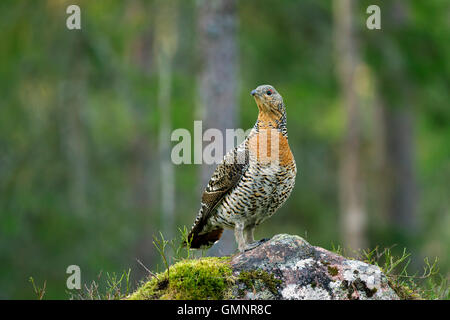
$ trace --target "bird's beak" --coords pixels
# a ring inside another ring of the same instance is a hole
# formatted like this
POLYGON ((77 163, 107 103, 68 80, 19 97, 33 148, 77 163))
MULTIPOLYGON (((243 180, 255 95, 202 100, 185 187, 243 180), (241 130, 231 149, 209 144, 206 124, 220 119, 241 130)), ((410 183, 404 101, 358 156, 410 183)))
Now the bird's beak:
POLYGON ((255 90, 252 90, 251 93, 252 96, 255 96, 256 92, 256 88, 255 90))

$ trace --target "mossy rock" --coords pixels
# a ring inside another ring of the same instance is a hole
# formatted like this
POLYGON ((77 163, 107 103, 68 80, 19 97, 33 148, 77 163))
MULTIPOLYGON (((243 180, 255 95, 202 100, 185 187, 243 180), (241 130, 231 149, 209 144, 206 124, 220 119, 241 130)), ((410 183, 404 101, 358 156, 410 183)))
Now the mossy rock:
POLYGON ((378 266, 347 258, 319 247, 313 246, 300 237, 281 234, 275 236, 254 249, 227 257, 211 257, 179 261, 167 270, 151 278, 135 291, 128 299, 179 299, 188 300, 253 299, 257 300, 278 299, 316 299, 323 300, 334 299, 338 300, 345 299, 396 300, 403 298, 410 298, 411 294, 407 288, 392 286, 392 282, 378 266))
POLYGON ((273 275, 261 270, 242 271, 238 273, 234 273, 230 264, 230 257, 209 257, 199 259, 183 260, 169 267, 169 270, 152 277, 141 286, 126 299, 133 300, 153 300, 157 299, 168 300, 211 300, 244 298, 244 292, 256 290, 259 292, 270 291, 267 293, 268 299, 277 294, 277 287, 281 284, 280 280, 276 279, 273 275))

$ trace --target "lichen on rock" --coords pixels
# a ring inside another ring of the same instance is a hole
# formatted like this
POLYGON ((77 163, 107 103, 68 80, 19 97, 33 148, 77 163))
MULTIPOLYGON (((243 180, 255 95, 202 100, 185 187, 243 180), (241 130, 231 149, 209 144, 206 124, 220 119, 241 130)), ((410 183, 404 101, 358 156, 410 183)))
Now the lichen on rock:
POLYGON ((233 270, 249 270, 257 267, 273 275, 281 281, 278 294, 273 296, 282 299, 318 299, 322 300, 335 299, 398 299, 397 295, 389 286, 387 277, 381 271, 379 267, 356 260, 348 259, 319 247, 312 246, 301 237, 282 234, 274 236, 271 240, 252 250, 232 257, 231 264, 233 270))

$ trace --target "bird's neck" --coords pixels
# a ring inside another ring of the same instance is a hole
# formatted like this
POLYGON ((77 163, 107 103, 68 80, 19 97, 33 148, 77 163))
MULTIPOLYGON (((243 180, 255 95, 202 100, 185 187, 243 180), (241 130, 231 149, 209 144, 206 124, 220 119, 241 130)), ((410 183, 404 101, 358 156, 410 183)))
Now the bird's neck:
POLYGON ((287 137, 286 114, 286 112, 275 113, 271 112, 263 111, 260 110, 254 128, 256 131, 265 130, 275 129, 282 133, 286 137, 287 137))
POLYGON ((246 142, 250 153, 251 160, 256 158, 258 163, 264 165, 280 164, 282 166, 286 167, 291 165, 293 161, 293 156, 289 146, 287 133, 286 120, 286 116, 285 112, 278 117, 265 113, 260 112, 255 125, 246 142))

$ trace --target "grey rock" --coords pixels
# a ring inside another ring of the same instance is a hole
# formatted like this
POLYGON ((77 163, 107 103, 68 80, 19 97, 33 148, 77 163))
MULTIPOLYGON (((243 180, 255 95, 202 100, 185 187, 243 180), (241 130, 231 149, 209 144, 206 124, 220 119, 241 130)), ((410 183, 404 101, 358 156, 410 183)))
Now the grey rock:
POLYGON ((348 259, 322 248, 313 246, 299 236, 279 234, 252 250, 234 255, 231 260, 233 275, 238 279, 231 289, 230 297, 236 299, 284 299, 345 300, 349 299, 374 300, 398 300, 399 298, 389 285, 388 280, 379 267, 356 260, 348 259), (255 276, 249 281, 243 276, 256 271, 261 277, 255 276))

